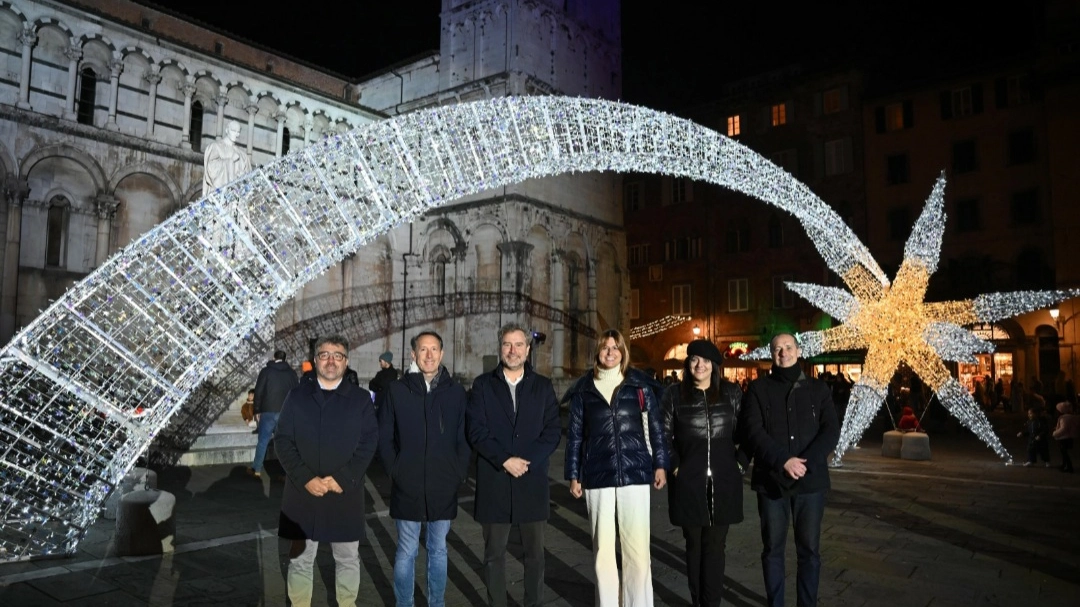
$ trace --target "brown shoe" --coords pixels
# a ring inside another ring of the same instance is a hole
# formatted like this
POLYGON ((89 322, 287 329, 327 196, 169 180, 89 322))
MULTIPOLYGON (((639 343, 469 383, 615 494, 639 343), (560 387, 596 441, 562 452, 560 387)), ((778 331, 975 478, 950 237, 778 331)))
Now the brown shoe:
POLYGON ((246 470, 247 475, 251 476, 256 479, 260 479, 261 478, 261 474, 253 468, 251 467, 247 467, 246 470))

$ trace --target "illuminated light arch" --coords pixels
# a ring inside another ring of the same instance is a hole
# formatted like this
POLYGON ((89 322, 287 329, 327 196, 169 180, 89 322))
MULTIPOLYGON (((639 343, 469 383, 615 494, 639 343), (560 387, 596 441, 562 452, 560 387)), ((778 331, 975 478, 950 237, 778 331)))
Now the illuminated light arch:
POLYGON ((864 246, 833 211, 804 185, 749 149, 700 125, 654 111, 613 102, 553 97, 499 98, 415 112, 336 135, 263 166, 178 212, 104 263, 24 328, 0 354, 0 562, 74 551, 110 491, 201 382, 244 347, 244 337, 267 329, 275 310, 308 282, 375 237, 444 203, 495 187, 568 172, 605 171, 659 173, 710 182, 757 198, 797 216, 832 271, 886 287, 888 280, 864 246))

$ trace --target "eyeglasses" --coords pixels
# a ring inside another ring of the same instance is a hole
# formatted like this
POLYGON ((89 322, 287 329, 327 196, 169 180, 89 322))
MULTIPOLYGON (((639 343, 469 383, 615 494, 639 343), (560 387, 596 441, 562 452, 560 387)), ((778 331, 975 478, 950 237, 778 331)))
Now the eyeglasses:
POLYGON ((327 361, 331 359, 337 362, 341 362, 347 359, 346 355, 340 352, 333 352, 323 351, 316 354, 317 359, 321 361, 327 361))

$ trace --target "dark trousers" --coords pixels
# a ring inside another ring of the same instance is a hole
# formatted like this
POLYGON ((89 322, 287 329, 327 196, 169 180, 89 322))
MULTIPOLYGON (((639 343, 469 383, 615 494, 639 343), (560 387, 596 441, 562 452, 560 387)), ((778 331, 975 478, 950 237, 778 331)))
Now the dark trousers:
POLYGON ((726 539, 730 525, 723 525, 696 527, 682 527, 683 536, 686 542, 686 559, 687 575, 692 603, 694 607, 714 607, 721 604, 725 563, 726 539))
MULTIPOLYGON (((506 607, 507 601, 505 562, 507 545, 512 524, 482 524, 485 545, 484 552, 484 575, 488 598, 488 604, 494 607, 506 607)), ((524 550, 523 554, 524 576, 524 607, 538 607, 543 599, 544 569, 544 533, 546 521, 518 524, 524 550)))
POLYGON ((1037 455, 1041 457, 1045 463, 1050 463, 1050 450, 1048 441, 1044 439, 1045 440, 1033 441, 1028 442, 1028 461, 1033 464, 1035 464, 1037 460, 1037 455))
POLYGON ((1073 445, 1073 438, 1068 438, 1066 439, 1058 439, 1058 442, 1060 449, 1063 462, 1061 469, 1067 472, 1073 472, 1073 466, 1070 454, 1071 449, 1073 445))
POLYGON ((772 500, 758 492, 758 510, 761 522, 761 533, 763 548, 761 559, 768 607, 784 607, 785 551, 788 527, 793 524, 797 559, 796 589, 798 607, 816 607, 820 570, 820 536, 826 495, 824 491, 772 500))

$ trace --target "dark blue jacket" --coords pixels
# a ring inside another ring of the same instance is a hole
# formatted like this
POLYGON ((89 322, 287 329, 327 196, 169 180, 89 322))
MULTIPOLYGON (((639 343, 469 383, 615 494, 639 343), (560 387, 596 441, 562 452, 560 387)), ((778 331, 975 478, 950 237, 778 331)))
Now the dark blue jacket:
POLYGON ((289 392, 298 385, 297 373, 286 361, 271 361, 259 372, 255 387, 253 410, 255 414, 280 412, 289 392))
POLYGON ((379 454, 392 481, 390 509, 390 517, 397 520, 420 521, 450 520, 457 517, 459 487, 466 480, 471 452, 465 434, 465 417, 467 398, 464 388, 453 379, 442 366, 433 388, 429 393, 421 373, 408 373, 377 395, 379 430, 379 454))
POLYGON ((744 397, 738 423, 744 449, 752 455, 754 462, 750 488, 773 499, 798 494, 804 494, 827 490, 830 486, 827 458, 839 441, 840 428, 830 389, 826 383, 802 374, 794 384, 787 383, 774 374, 752 381, 744 397), (792 456, 806 459, 807 474, 796 482, 784 473, 783 466, 792 456))
POLYGON ((524 523, 548 520, 549 514, 549 459, 562 437, 558 403, 551 381, 546 377, 539 375, 526 363, 523 377, 515 389, 517 410, 515 414, 509 386, 504 378, 502 365, 474 379, 466 417, 469 441, 478 454, 474 516, 479 523, 524 523), (514 455, 530 462, 526 473, 517 479, 504 470, 503 463, 514 455))
POLYGON ((670 470, 668 452, 663 437, 662 414, 656 393, 659 386, 641 371, 629 368, 623 382, 615 389, 610 405, 595 387, 592 370, 578 380, 569 392, 570 414, 565 459, 565 479, 581 481, 584 489, 592 489, 653 483, 656 469, 670 470), (647 414, 649 438, 653 451, 651 456, 646 443, 642 403, 647 414))
POLYGON ((376 449, 377 439, 376 418, 369 394, 365 390, 343 380, 334 391, 324 392, 317 382, 305 382, 290 392, 284 403, 275 432, 274 444, 279 460, 287 475, 282 501, 282 519, 278 535, 291 539, 308 539, 324 542, 354 542, 365 536, 364 517, 365 503, 364 476, 376 449), (304 487, 312 478, 332 476, 344 493, 328 493, 321 497, 312 496, 304 487))

